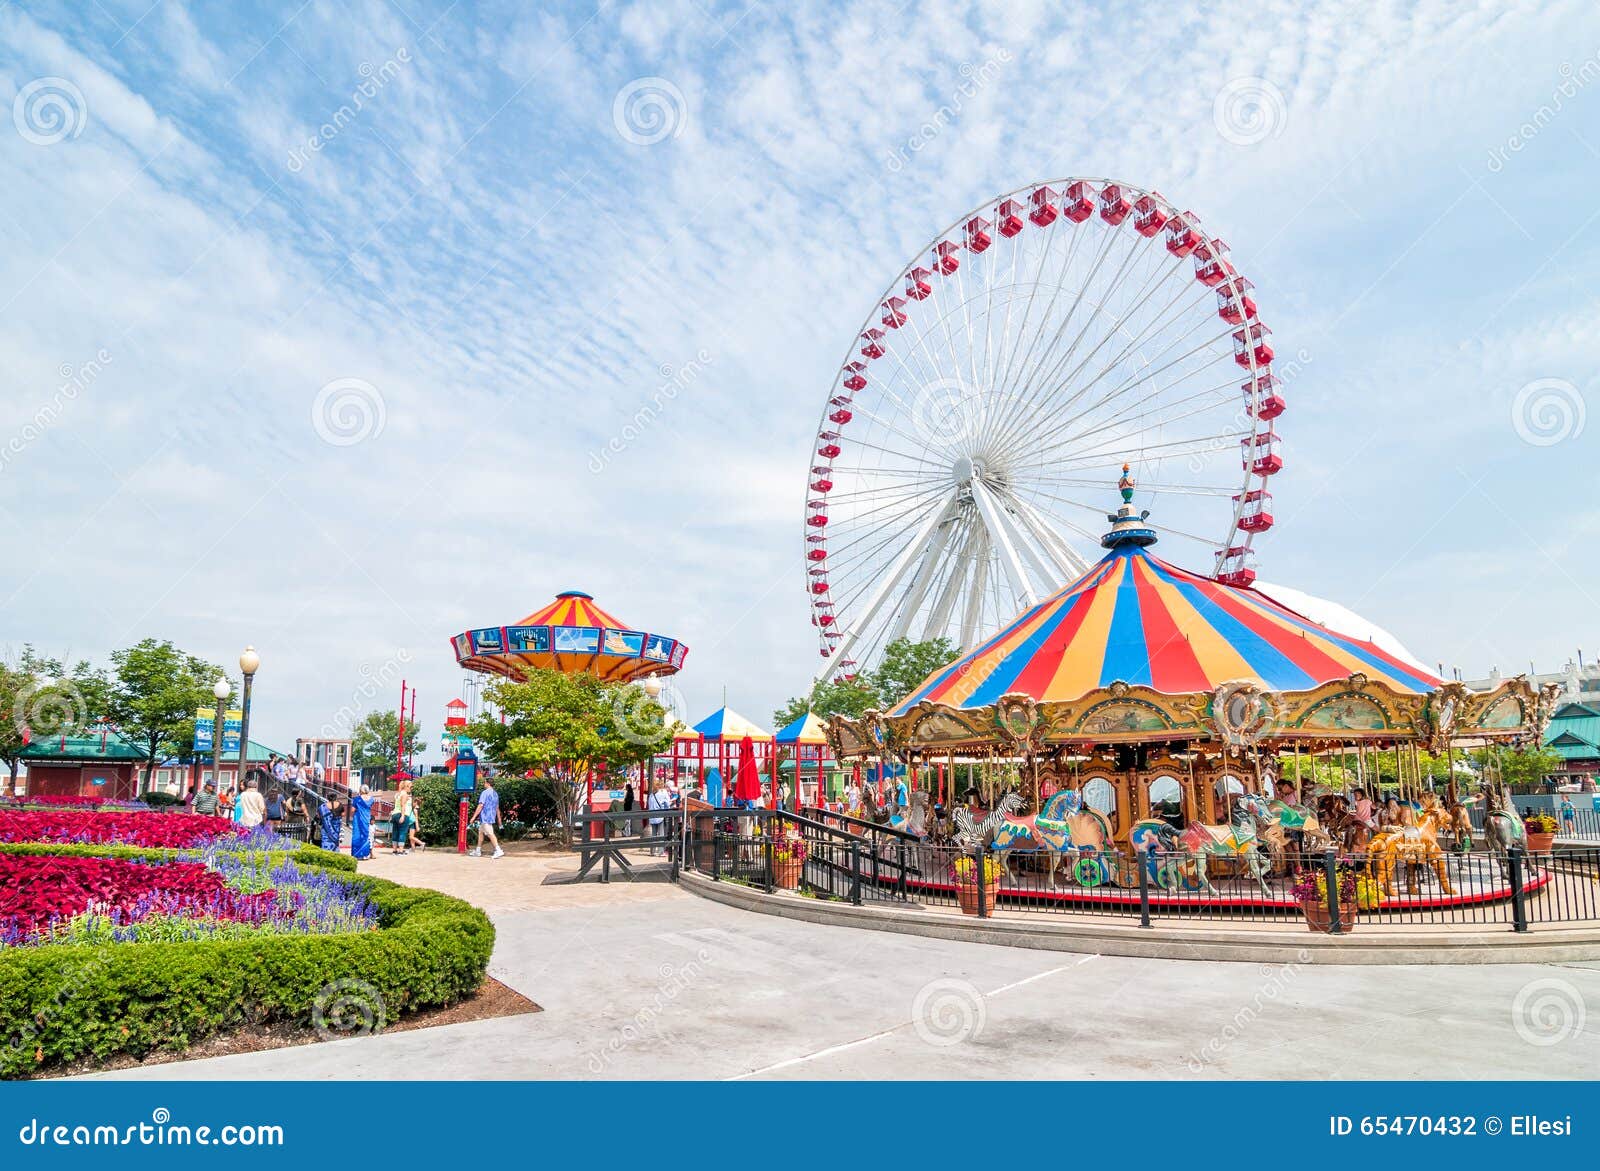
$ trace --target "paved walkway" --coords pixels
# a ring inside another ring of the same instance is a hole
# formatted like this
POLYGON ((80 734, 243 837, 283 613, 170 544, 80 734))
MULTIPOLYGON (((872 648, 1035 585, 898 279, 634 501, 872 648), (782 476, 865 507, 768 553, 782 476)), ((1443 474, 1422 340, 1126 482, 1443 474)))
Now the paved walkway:
POLYGON ((863 1078, 1600 1078, 1600 966, 1347 967, 1142 960, 1031 951, 809 924, 749 913, 698 899, 663 880, 566 885, 574 857, 521 850, 503 859, 468 859, 432 852, 362 864, 367 871, 464 896, 490 910, 499 934, 490 972, 546 1008, 543 1013, 130 1071, 111 1076, 143 1078, 863 1078))

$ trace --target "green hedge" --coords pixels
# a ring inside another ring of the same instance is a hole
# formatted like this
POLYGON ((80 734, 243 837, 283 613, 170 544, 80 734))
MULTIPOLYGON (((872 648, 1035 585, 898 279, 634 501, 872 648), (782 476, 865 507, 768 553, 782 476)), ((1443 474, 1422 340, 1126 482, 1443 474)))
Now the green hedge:
MULTIPOLYGON (((354 981, 375 989, 389 1022, 406 1012, 457 1002, 481 985, 494 943, 494 929, 484 912, 451 896, 364 876, 358 878, 381 917, 374 931, 332 935, 266 935, 252 939, 114 944, 99 946, 53 945, 0 949, 0 1077, 12 1078, 84 1058, 104 1059, 124 1053, 139 1057, 161 1049, 181 1050, 216 1032, 275 1021, 311 1024, 319 994, 327 1001, 333 981, 354 981)), ((345 984, 357 1002, 368 998, 366 989, 345 984)))
MULTIPOLYGON (((58 855, 106 857, 146 861, 163 861, 193 856, 199 849, 151 848, 123 845, 85 843, 24 842, 20 843, 0 843, 0 853, 31 855, 54 854, 58 855)), ((284 857, 303 865, 351 873, 357 870, 356 860, 347 855, 326 851, 312 845, 300 845, 288 851, 270 851, 274 867, 284 857)))

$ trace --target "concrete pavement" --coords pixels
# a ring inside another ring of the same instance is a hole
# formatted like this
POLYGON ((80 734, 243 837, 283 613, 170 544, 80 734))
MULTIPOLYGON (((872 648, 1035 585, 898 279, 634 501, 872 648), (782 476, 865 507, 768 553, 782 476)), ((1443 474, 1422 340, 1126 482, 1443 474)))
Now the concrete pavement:
POLYGON ((430 854, 363 864, 374 871, 470 897, 490 911, 499 933, 490 973, 545 1007, 543 1013, 118 1072, 118 1078, 1059 1078, 1600 1078, 1600 964, 1361 967, 1150 960, 1036 951, 850 929, 757 915, 695 897, 662 881, 564 886, 571 855, 517 854, 493 862, 430 854))

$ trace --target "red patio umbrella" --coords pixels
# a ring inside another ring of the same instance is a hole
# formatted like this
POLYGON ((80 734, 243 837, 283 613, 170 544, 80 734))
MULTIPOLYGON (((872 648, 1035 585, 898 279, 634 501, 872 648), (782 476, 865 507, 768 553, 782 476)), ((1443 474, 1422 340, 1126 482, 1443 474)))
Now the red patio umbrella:
POLYGON ((751 737, 747 735, 742 740, 740 746, 740 757, 737 769, 734 790, 734 795, 737 800, 759 803, 762 796, 762 786, 754 756, 754 745, 751 737))

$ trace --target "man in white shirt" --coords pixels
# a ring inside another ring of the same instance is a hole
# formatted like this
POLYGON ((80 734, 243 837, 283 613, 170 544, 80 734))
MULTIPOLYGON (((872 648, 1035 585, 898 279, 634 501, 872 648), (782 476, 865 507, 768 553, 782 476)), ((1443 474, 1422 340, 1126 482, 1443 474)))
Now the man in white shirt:
POLYGON ((325 771, 324 766, 320 760, 313 761, 312 770, 313 780, 320 786, 325 781, 325 771))
POLYGON ((253 777, 246 782, 246 788, 238 799, 241 803, 242 810, 238 822, 247 828, 253 828, 261 825, 265 818, 266 807, 264 799, 258 789, 257 781, 253 777))

